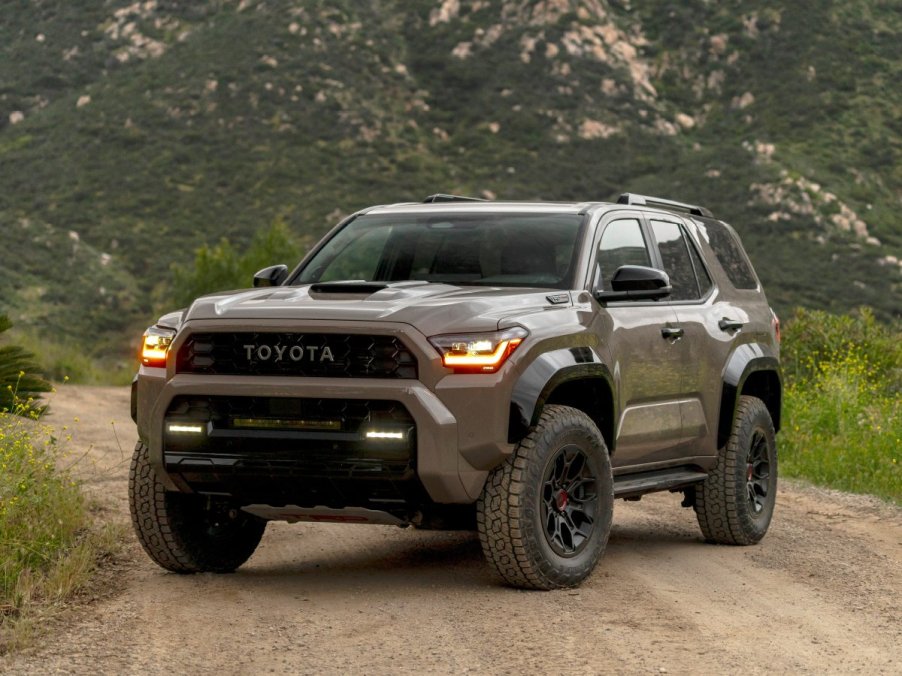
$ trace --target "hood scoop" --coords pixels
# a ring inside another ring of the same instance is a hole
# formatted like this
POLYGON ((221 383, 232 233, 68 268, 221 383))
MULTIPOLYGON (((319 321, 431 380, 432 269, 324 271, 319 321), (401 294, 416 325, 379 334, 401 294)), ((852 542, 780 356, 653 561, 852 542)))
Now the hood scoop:
POLYGON ((310 288, 310 294, 341 294, 370 295, 388 287, 388 284, 375 282, 329 282, 313 284, 310 288))
POLYGON ((405 291, 411 287, 422 287, 427 286, 428 282, 416 281, 390 282, 341 281, 335 282, 316 283, 310 286, 309 293, 311 298, 319 300, 357 300, 371 297, 375 294, 379 294, 378 299, 383 300, 393 299, 399 295, 406 296, 405 291))

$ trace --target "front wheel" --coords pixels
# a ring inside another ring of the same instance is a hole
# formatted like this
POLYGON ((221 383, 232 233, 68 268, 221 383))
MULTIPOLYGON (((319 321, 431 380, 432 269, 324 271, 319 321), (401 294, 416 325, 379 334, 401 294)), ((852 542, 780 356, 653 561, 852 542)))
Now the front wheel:
POLYGON ((705 481, 696 490, 695 510, 701 530, 708 541, 722 544, 741 545, 754 544, 761 540, 767 531, 774 511, 777 487, 777 450, 774 426, 769 412, 763 401, 755 397, 742 395, 739 400, 731 434, 725 447, 720 450, 717 463, 705 481))
POLYGON ((510 457, 490 474, 477 505, 477 525, 485 557, 505 582, 515 587, 546 590, 578 585, 592 572, 606 545, 610 531, 613 507, 613 483, 610 459, 603 437, 592 420, 580 410, 550 404, 544 410, 535 428, 520 443, 510 457))
POLYGON ((207 499, 202 496, 167 491, 158 479, 149 461, 149 448, 139 441, 133 454, 129 477, 129 500, 133 527, 140 543, 152 560, 165 569, 180 573, 211 572, 223 573, 234 571, 252 555, 261 539, 267 522, 227 505, 209 504, 207 499))

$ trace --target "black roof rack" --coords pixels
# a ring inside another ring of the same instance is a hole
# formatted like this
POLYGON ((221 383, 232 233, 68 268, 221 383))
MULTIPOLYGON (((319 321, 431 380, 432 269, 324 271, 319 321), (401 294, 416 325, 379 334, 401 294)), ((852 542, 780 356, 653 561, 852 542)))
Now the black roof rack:
POLYGON ((702 206, 692 205, 651 196, 642 195, 631 193, 624 193, 619 196, 617 204, 656 206, 671 210, 687 213, 692 215, 713 218, 713 213, 708 209, 702 206))
POLYGON ((439 193, 428 196, 422 203, 458 202, 484 202, 489 201, 482 198, 439 193))

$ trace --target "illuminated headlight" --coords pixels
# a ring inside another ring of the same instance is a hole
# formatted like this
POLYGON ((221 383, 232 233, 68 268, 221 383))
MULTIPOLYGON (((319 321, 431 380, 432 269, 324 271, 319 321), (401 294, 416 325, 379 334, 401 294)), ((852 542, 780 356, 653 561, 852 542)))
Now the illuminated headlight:
POLYGON ((529 334, 523 327, 514 327, 490 333, 433 336, 429 340, 442 356, 443 365, 457 372, 470 373, 495 373, 529 334))
POLYGON ((141 363, 146 366, 157 367, 165 367, 168 350, 176 333, 174 330, 154 326, 149 328, 144 332, 142 344, 141 359, 141 363))

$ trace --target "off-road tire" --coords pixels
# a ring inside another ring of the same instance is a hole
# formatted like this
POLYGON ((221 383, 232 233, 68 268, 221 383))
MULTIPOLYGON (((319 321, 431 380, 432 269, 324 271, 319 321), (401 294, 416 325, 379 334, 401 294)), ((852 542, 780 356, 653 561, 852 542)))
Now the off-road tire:
POLYGON ((544 410, 537 424, 518 445, 512 455, 490 474, 477 504, 477 526, 484 554, 503 581, 514 587, 544 590, 577 586, 590 574, 604 551, 610 531, 613 507, 613 481, 609 454, 603 438, 594 422, 583 412, 566 406, 548 405, 544 410), (563 461, 566 466, 563 476, 566 481, 568 471, 576 472, 579 468, 575 459, 566 465, 568 459, 582 456, 585 476, 573 483, 572 496, 562 487, 563 498, 553 504, 565 509, 570 501, 583 506, 574 518, 581 520, 590 510, 593 515, 591 528, 572 553, 563 555, 552 547, 565 548, 566 543, 556 542, 548 533, 550 521, 564 519, 563 511, 554 512, 549 506, 548 492, 563 461))
POLYGON ((724 448, 720 449, 716 464, 706 480, 696 490, 695 509, 699 525, 706 540, 714 543, 736 545, 750 545, 759 542, 767 531, 774 511, 777 487, 777 450, 774 426, 769 412, 763 401, 755 397, 742 395, 739 400, 730 436, 724 448), (762 457, 767 467, 759 462, 762 457))
POLYGON ((210 511, 203 496, 167 491, 150 465, 148 447, 138 441, 131 462, 129 478, 129 498, 132 523, 140 544, 153 561, 165 569, 179 573, 211 572, 222 573, 232 572, 251 556, 259 543, 267 522, 237 509, 210 511))

